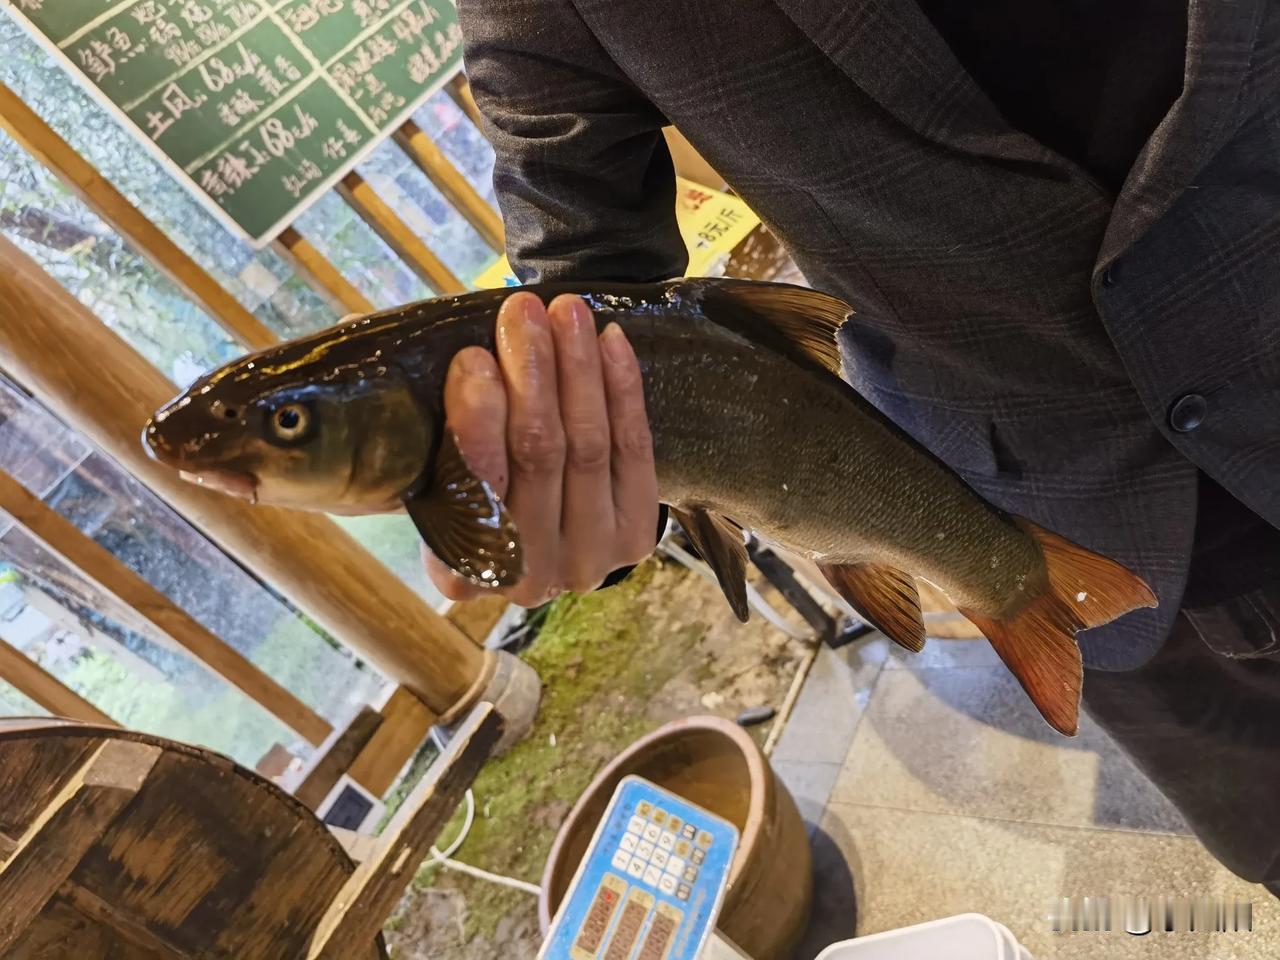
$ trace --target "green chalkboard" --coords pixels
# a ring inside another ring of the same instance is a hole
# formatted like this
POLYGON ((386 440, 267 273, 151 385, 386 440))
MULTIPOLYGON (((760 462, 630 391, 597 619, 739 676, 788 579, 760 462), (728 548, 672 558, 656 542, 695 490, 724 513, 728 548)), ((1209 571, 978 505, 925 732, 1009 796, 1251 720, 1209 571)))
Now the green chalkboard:
POLYGON ((2 5, 115 111, 225 223, 259 247, 271 240, 320 192, 329 188, 461 66, 461 37, 453 0, 0 0, 2 5))

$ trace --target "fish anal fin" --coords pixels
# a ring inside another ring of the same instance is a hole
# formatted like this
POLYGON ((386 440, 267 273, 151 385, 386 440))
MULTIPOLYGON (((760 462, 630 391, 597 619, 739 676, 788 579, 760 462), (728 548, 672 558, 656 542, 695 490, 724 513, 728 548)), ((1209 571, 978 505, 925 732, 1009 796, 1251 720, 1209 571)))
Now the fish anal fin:
POLYGON ((472 473, 452 433, 446 430, 434 460, 429 481, 418 491, 405 497, 405 507, 428 548, 453 571, 479 587, 495 588, 509 586, 518 581, 523 572, 523 557, 518 532, 503 503, 486 481, 472 473))
POLYGON ((820 569, 829 582, 860 615, 891 639, 908 650, 919 653, 924 647, 926 636, 916 583, 911 575, 890 566, 868 563, 838 565, 820 564, 820 569))
POLYGON ((1047 722, 1065 736, 1076 735, 1083 679, 1082 657, 1074 635, 1081 629, 1103 625, 1134 609, 1157 606, 1157 598, 1143 579, 1115 561, 1080 546, 1021 517, 1016 521, 1039 542, 1046 559, 1048 590, 1008 618, 999 618, 961 607, 960 611, 987 636, 999 656, 1013 673, 1047 722))
POLYGON ((846 302, 817 290, 788 284, 736 280, 716 279, 683 282, 705 285, 704 306, 719 304, 732 311, 749 314, 758 326, 771 328, 781 335, 778 346, 786 353, 788 347, 801 353, 839 377, 843 376, 840 349, 836 337, 840 328, 853 311, 846 302))
POLYGON ((750 618, 746 587, 746 569, 748 554, 739 528, 723 516, 699 507, 679 508, 671 506, 671 513, 689 537, 697 551, 711 568, 736 617, 744 624, 750 618))

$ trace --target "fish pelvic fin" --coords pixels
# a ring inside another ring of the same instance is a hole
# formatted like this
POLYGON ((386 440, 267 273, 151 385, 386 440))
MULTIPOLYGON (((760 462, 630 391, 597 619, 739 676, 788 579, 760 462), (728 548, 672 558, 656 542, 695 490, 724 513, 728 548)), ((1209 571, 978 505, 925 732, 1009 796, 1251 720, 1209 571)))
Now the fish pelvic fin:
POLYGON ((836 337, 840 328, 854 311, 845 301, 813 289, 787 284, 717 278, 682 281, 702 287, 701 300, 709 312, 719 309, 748 315, 757 334, 764 328, 773 330, 778 335, 775 346, 785 353, 796 352, 817 363, 838 377, 843 377, 840 350, 836 337))
POLYGON ((1082 657, 1074 635, 1080 630, 1103 625, 1139 607, 1156 607, 1158 598, 1141 578, 1117 562, 1082 547, 1021 517, 1015 521, 1038 541, 1046 559, 1049 589, 1010 618, 998 619, 961 607, 960 612, 982 630, 1050 726, 1066 736, 1076 735, 1083 680, 1082 657))
POLYGON ((452 432, 446 430, 434 459, 429 480, 417 491, 405 496, 404 505, 427 547, 453 571, 475 585, 488 588, 506 587, 516 583, 523 573, 523 556, 518 531, 501 500, 488 484, 470 470, 452 432))
POLYGON ((746 568, 748 555, 740 529, 725 517, 699 507, 686 510, 671 506, 671 513, 689 537, 697 551, 712 569, 723 592, 737 619, 745 624, 750 618, 746 587, 746 568))
POLYGON ((919 653, 924 647, 926 636, 917 586, 911 575, 890 566, 866 563, 841 565, 819 564, 820 569, 829 582, 860 615, 892 640, 913 653, 919 653))

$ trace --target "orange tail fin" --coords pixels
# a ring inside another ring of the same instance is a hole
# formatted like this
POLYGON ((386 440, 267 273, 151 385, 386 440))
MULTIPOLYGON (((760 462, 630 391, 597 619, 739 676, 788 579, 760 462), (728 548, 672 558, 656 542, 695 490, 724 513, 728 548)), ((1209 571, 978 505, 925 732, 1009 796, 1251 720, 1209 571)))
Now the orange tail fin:
POLYGON ((981 629, 1049 724, 1068 737, 1076 735, 1083 676, 1081 654, 1073 635, 1081 629, 1103 625, 1136 608, 1157 606, 1157 598, 1145 582, 1121 564, 1086 549, 1021 517, 1017 522, 1041 544, 1048 570, 1049 589, 1010 619, 1000 620, 963 608, 960 612, 981 629))

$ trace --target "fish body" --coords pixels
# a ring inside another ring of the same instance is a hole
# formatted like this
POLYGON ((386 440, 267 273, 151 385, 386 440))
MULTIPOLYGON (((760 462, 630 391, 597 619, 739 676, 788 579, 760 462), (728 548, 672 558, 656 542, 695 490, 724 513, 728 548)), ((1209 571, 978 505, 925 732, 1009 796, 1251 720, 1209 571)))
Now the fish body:
MULTIPOLYGON (((850 311, 842 301, 802 287, 695 278, 663 284, 545 284, 528 288, 546 301, 564 292, 583 295, 601 327, 615 321, 624 329, 641 365, 661 499, 669 505, 713 568, 737 614, 745 618, 745 558, 739 526, 814 559, 852 605, 904 646, 917 650, 925 640, 913 576, 938 585, 987 635, 1056 728, 1073 733, 1080 689, 1080 663, 1073 633, 1155 601, 1145 584, 1122 567, 989 504, 841 379, 836 331, 850 311)), ((152 455, 228 492, 289 506, 339 513, 379 513, 405 506, 435 553, 472 581, 500 587, 520 576, 519 536, 496 497, 472 475, 444 426, 443 387, 450 360, 465 346, 493 347, 497 310, 510 291, 489 291, 427 301, 368 317, 239 359, 201 379, 155 415, 143 434, 152 455)))

